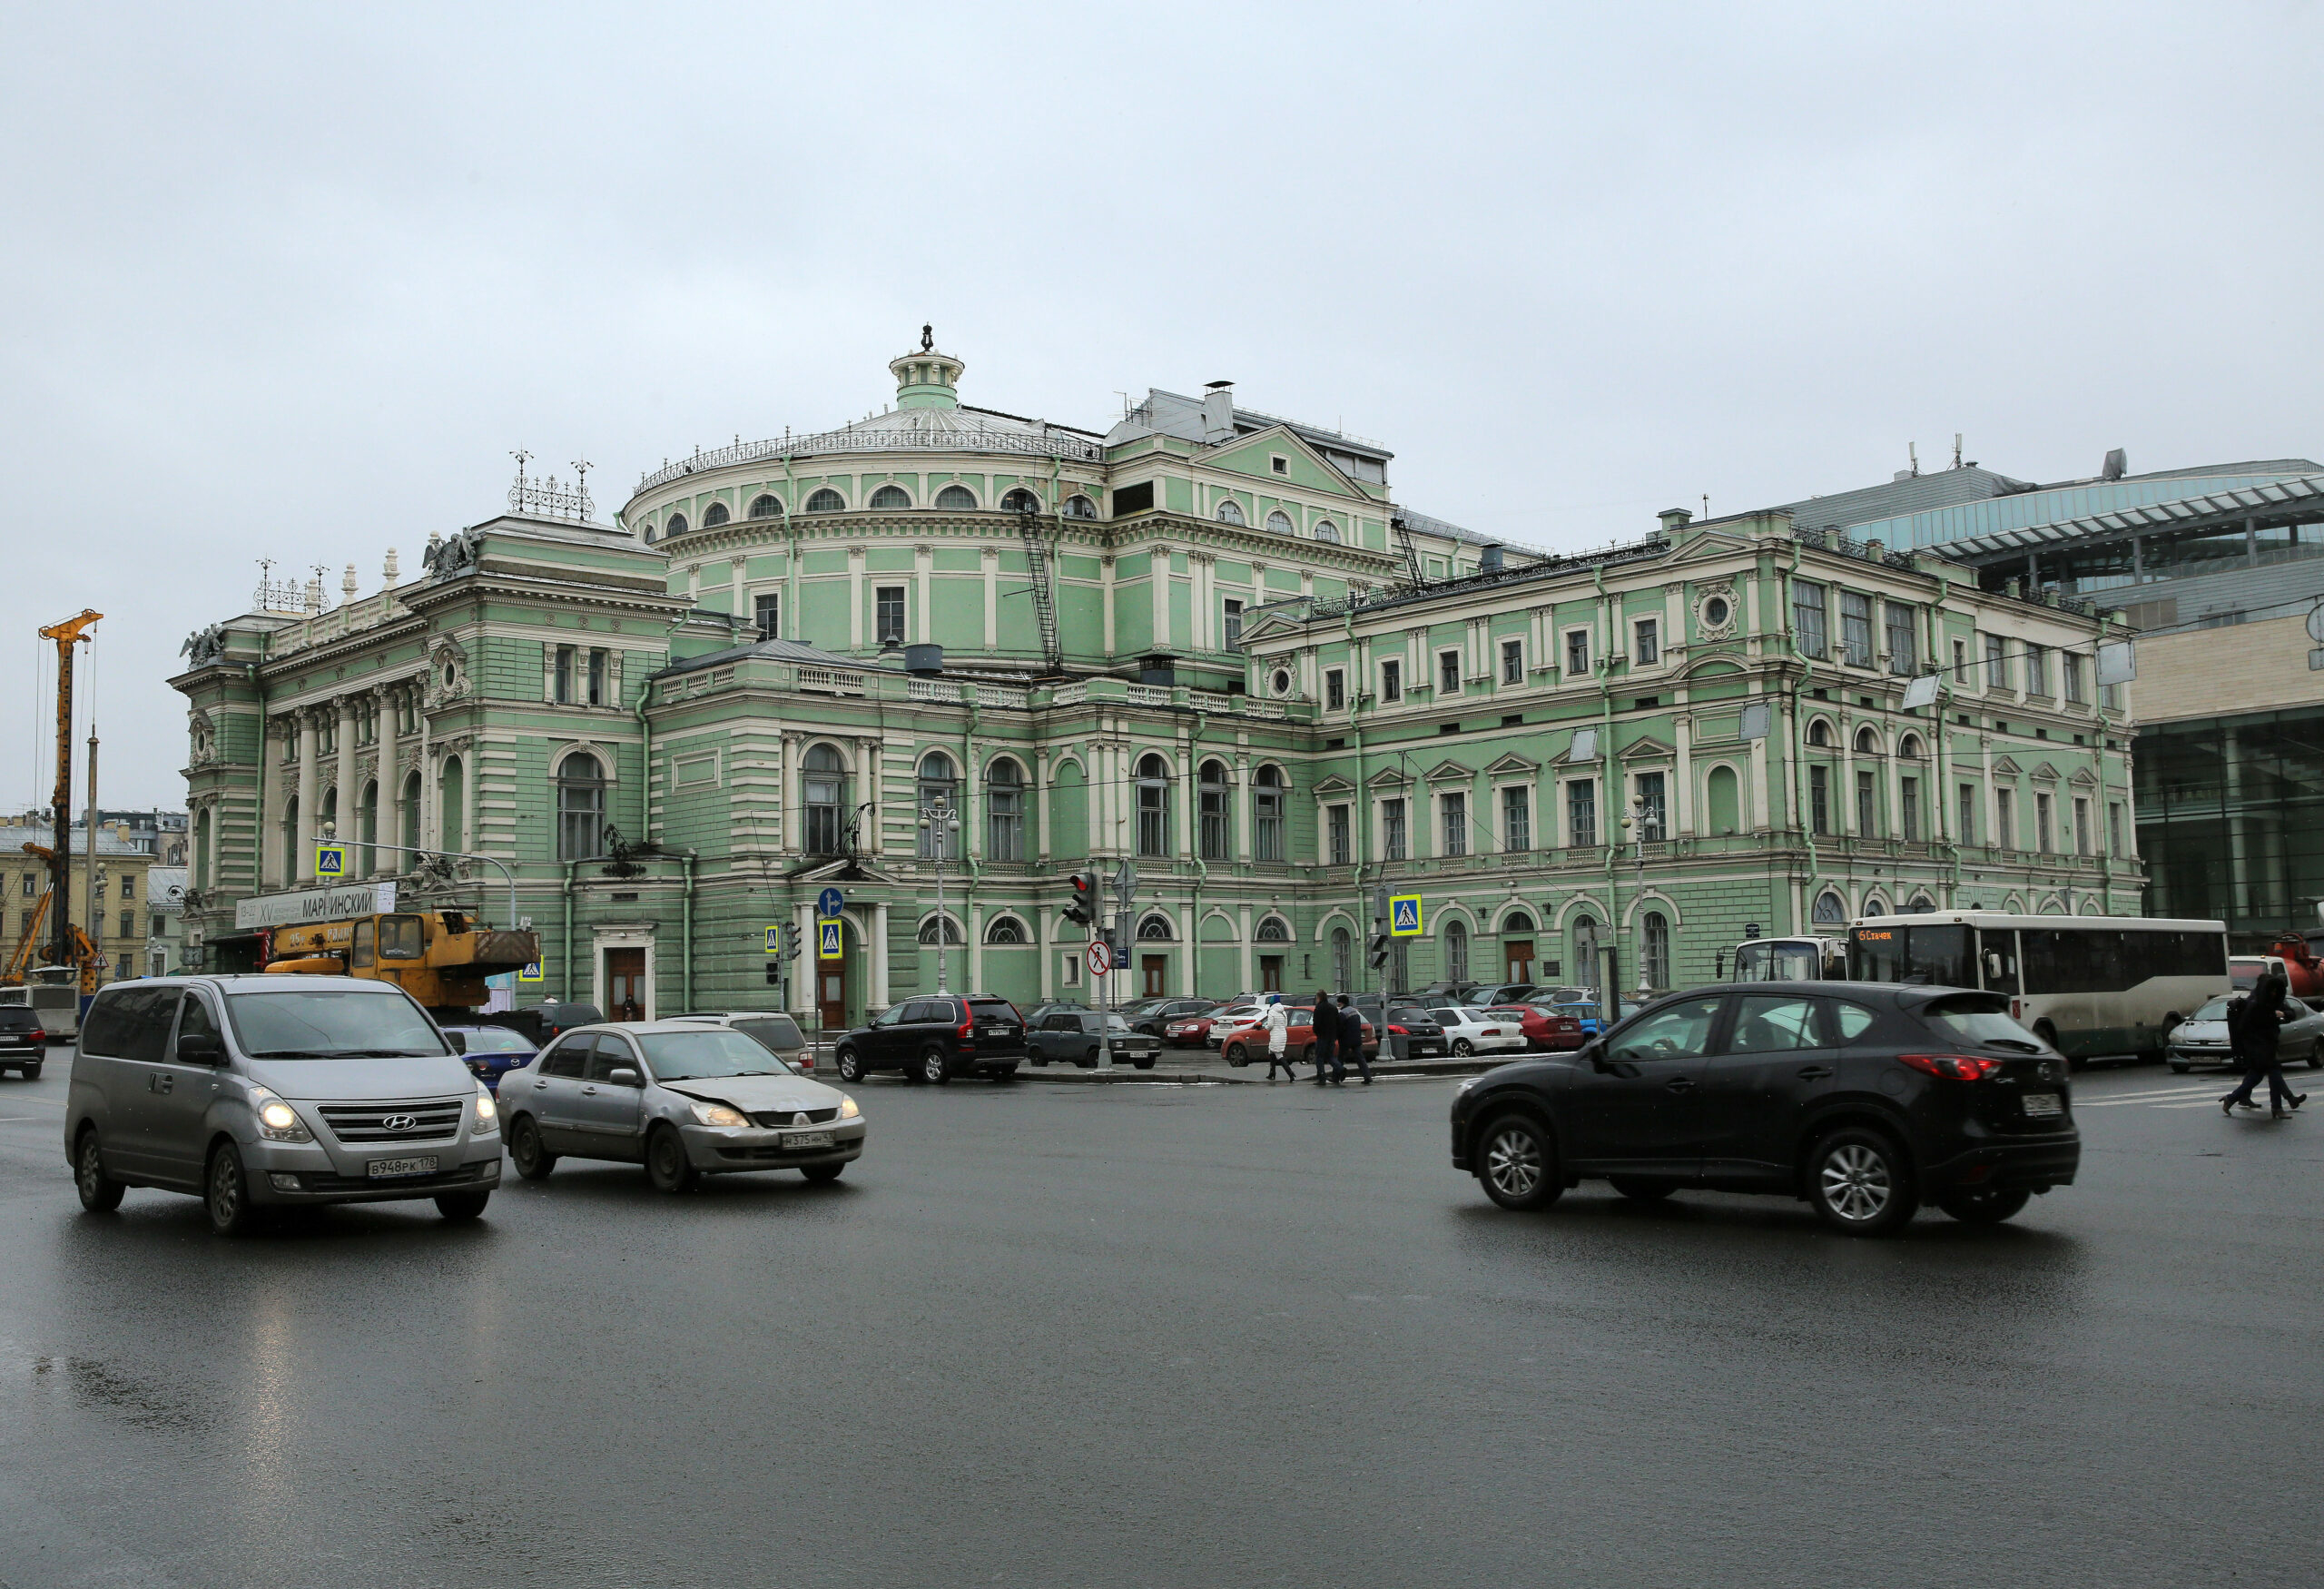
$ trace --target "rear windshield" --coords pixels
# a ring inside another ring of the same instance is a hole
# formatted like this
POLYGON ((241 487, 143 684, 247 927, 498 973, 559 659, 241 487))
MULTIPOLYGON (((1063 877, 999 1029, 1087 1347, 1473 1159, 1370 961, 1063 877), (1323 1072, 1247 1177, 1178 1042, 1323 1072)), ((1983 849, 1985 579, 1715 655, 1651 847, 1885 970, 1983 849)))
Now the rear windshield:
POLYGON ((2222 995, 2212 998, 2198 1008, 2190 1020, 2207 1022, 2226 1020, 2232 999, 2229 996, 2222 995))
POLYGON ((1991 1043, 2030 1049, 2035 1046, 2027 1030, 2007 1014, 2005 1002, 1983 999, 1949 999, 1936 1002, 1924 1008, 1923 1016, 1936 1030, 1968 1042, 1991 1043))
POLYGON ((789 1015, 771 1014, 732 1022, 732 1028, 753 1039, 773 1051, 795 1050, 803 1047, 804 1039, 795 1022, 789 1015))
POLYGON ((1017 1021, 1019 1015, 1014 1005, 1008 1001, 995 998, 973 998, 968 1001, 971 1016, 976 1019, 1017 1021))
POLYGON ((409 998, 393 990, 295 989, 232 992, 224 1001, 242 1051, 255 1059, 329 1059, 345 1057, 413 1057, 440 1055, 449 1051, 435 1026, 409 998))
POLYGON ((0 1006, 0 1031, 26 1031, 39 1028, 40 1021, 33 1011, 24 1006, 0 1006))
POLYGON ((723 1027, 686 1032, 647 1032, 635 1037, 659 1081, 723 1078, 744 1075, 789 1073, 791 1068, 755 1040, 723 1027))
POLYGON ((478 1053, 530 1051, 534 1045, 518 1033, 506 1029, 483 1028, 465 1030, 463 1033, 467 1052, 478 1053))

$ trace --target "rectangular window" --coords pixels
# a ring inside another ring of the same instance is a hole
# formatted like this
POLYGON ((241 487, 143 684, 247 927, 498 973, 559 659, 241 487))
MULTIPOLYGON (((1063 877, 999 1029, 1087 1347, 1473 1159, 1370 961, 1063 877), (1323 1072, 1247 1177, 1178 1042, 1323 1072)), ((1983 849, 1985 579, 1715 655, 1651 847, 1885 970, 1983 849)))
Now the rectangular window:
POLYGON ((1453 695, 1459 693, 1461 682, 1461 660, 1458 651, 1448 650, 1438 653, 1438 694, 1443 695, 1453 695))
POLYGON ((1817 584, 1795 583, 1793 587, 1793 626, 1798 650, 1810 658, 1821 658, 1826 655, 1828 643, 1827 596, 1825 587, 1817 584))
POLYGON ((587 661, 587 703, 595 707, 609 705, 609 652, 601 648, 591 648, 587 661))
POLYGON ((1635 782, 1636 794, 1640 805, 1641 836, 1645 841, 1659 842, 1668 837, 1665 774, 1654 772, 1637 775, 1635 782))
POLYGON ((1504 850, 1521 853, 1531 848, 1531 827, 1530 789, 1522 785, 1504 787, 1502 794, 1504 850))
POLYGON ((1406 804, 1403 798, 1383 801, 1381 810, 1384 860, 1401 861, 1407 858, 1406 804))
POLYGON ((1856 829, 1857 836, 1867 838, 1876 836, 1876 788, 1875 774, 1867 770, 1859 770, 1856 775, 1856 829))
POLYGON ((1502 666, 1502 682, 1505 685, 1522 685, 1525 676, 1523 642, 1518 639, 1504 640, 1501 646, 1502 666))
POLYGON ((1909 676, 1916 671, 1914 612, 1910 606, 1896 603, 1886 603, 1885 607, 1886 649, 1888 654, 1887 668, 1892 675, 1909 676))
POLYGON ((1966 641, 1955 638, 1951 643, 1954 678, 1956 686, 1966 688, 1969 683, 1969 667, 1966 641))
POLYGON ((1564 670, 1568 676, 1585 676, 1590 672, 1589 632, 1583 628, 1566 632, 1564 643, 1565 666, 1564 670))
POLYGON ((758 595, 754 599, 754 615, 758 638, 763 641, 780 638, 780 618, 781 595, 777 593, 758 595))
POLYGON ((2070 704, 2086 704, 2086 691, 2083 668, 2083 658, 2076 653, 2063 653, 2061 658, 2063 678, 2064 698, 2070 704))
POLYGON ((1568 811, 1571 842, 1575 847, 1592 847, 1597 844, 1595 783, 1591 778, 1571 781, 1567 786, 1568 811))
POLYGON ((576 665, 577 657, 576 646, 559 646, 555 650, 553 679, 553 701, 557 704, 571 704, 575 698, 576 665))
POLYGON ((2045 696, 2051 695, 2047 661, 2047 648, 2029 643, 2024 647, 2025 690, 2029 695, 2045 696))
POLYGON ((1962 844, 1974 844, 1977 841, 1977 804, 1975 785, 1963 783, 1958 788, 1955 842, 1962 844))
POLYGON ((36 897, 38 891, 38 873, 28 873, 22 875, 22 887, 21 892, 24 897, 36 897))
POLYGON ((124 940, 133 937, 135 933, 135 913, 130 911, 122 911, 119 914, 119 936, 124 940))
POLYGON ((2014 824, 2014 792, 2006 790, 2000 790, 1995 793, 1995 831, 1993 841, 1996 847, 2006 850, 2015 850, 2017 835, 2014 824))
POLYGON ((1350 807, 1343 803, 1327 806, 1328 862, 1332 864, 1347 864, 1350 859, 1350 807))
POLYGON ((1236 649, 1239 644, 1244 604, 1241 600, 1229 598, 1223 602, 1223 639, 1226 649, 1236 649))
POLYGON ((1254 857, 1260 862, 1279 863, 1284 859, 1283 815, 1284 795, 1279 786, 1262 785, 1256 790, 1254 797, 1254 857))
POLYGON ((1820 765, 1814 765, 1809 768, 1809 797, 1811 831, 1819 835, 1826 835, 1831 833, 1830 813, 1829 768, 1820 765))
POLYGON ((1113 493, 1110 516, 1117 518, 1151 510, 1155 504, 1155 486, 1151 480, 1118 488, 1113 493))
POLYGON ((2038 853, 2044 854, 2053 853, 2052 828, 2053 796, 2046 793, 2036 793, 2035 799, 2036 849, 2038 853))
POLYGON ((1441 796, 1441 805, 1443 838, 1442 854, 1447 856, 1462 856, 1469 854, 1468 834, 1468 819, 1465 793, 1449 792, 1441 796))
POLYGON ((1989 690, 2004 690, 2011 687, 2010 674, 2005 641, 2001 636, 1984 636, 1985 688, 1989 690))
POLYGON ((2073 802, 2074 852, 2078 855, 2091 854, 2091 836, 2090 803, 2086 798, 2076 797, 2073 802))
POLYGON ((1848 666, 1869 668, 1873 664, 1872 604, 1869 597, 1858 592, 1842 591, 1841 601, 1843 658, 1848 666))
POLYGON ((136 879, 134 875, 125 873, 120 879, 120 898, 125 902, 133 898, 136 879))
POLYGON ((875 610, 876 616, 875 642, 883 645, 892 641, 900 644, 905 641, 905 587, 875 587, 875 610))
POLYGON ((1906 842, 1917 842, 1921 839, 1919 805, 1919 780, 1915 777, 1902 777, 1900 781, 1900 819, 1901 835, 1906 842))
POLYGON ((1198 842, 1200 857, 1205 861, 1224 861, 1230 858, 1229 790, 1224 784, 1206 779, 1198 785, 1198 842))
POLYGON ((1345 707, 1344 675, 1342 669, 1327 669, 1324 676, 1325 706, 1327 710, 1340 710, 1345 707))
POLYGON ((1659 620, 1649 618, 1637 621, 1634 626, 1634 640, 1633 661, 1636 666, 1650 666, 1659 662, 1659 620))
POLYGON ((1401 700, 1402 693, 1401 662, 1397 660, 1385 660, 1380 664, 1380 696, 1383 704, 1392 704, 1401 700))

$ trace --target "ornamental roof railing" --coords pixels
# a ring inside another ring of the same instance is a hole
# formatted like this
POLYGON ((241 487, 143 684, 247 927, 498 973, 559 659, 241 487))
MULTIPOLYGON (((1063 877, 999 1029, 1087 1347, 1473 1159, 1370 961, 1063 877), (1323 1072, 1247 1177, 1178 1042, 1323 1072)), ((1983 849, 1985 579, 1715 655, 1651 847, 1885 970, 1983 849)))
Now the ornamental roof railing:
POLYGON ((981 427, 971 429, 843 428, 819 433, 782 437, 702 451, 640 477, 638 494, 704 470, 748 463, 825 454, 901 450, 996 453, 1099 462, 1103 454, 1098 442, 1057 430, 1026 431, 981 427))

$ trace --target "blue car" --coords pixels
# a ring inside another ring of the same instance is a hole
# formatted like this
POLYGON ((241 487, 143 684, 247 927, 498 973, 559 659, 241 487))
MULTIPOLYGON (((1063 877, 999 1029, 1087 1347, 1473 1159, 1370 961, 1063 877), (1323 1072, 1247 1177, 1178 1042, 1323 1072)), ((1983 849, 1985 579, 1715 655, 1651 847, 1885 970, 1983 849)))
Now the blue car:
POLYGON ((1604 1027, 1599 1004, 1591 1001, 1569 1001, 1553 1004, 1550 1007, 1559 1015, 1572 1017, 1579 1021, 1585 1037, 1596 1036, 1604 1027))
POLYGON ((538 1051, 522 1033, 507 1028, 487 1025, 447 1025, 440 1029, 448 1035, 457 1035, 463 1041, 468 1070, 497 1096, 499 1080, 507 1072, 527 1064, 538 1051))

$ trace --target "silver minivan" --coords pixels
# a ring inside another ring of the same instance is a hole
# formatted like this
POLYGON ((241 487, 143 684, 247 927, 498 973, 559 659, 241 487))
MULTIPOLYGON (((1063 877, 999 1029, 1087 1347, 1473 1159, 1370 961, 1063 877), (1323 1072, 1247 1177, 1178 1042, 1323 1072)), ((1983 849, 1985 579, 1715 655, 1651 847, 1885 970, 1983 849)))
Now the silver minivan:
POLYGON ((267 1208, 431 1198, 447 1219, 476 1219, 498 1182, 503 1149, 495 1101, 420 1005, 399 987, 381 981, 329 976, 250 974, 153 979, 111 984, 98 992, 82 1025, 71 1072, 64 1140, 84 1208, 113 1209, 130 1185, 199 1194, 220 1234, 241 1232, 267 1208))

